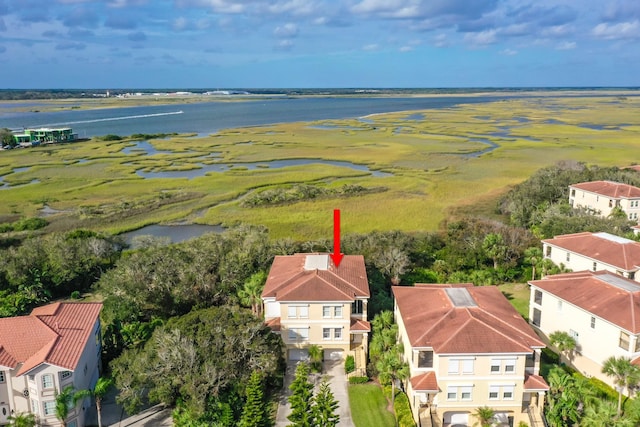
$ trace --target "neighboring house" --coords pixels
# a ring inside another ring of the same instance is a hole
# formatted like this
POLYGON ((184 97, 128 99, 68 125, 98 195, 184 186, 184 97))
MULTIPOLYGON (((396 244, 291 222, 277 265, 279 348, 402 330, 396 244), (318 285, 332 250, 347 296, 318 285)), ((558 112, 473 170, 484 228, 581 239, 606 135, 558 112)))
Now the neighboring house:
POLYGON ((529 281, 531 290, 529 319, 532 325, 546 337, 555 331, 565 331, 577 341, 577 348, 569 357, 571 364, 586 376, 594 376, 614 387, 612 379, 601 373, 603 362, 611 356, 624 356, 634 359, 636 363, 640 363, 640 285, 636 282, 606 271, 583 271, 549 276, 541 280, 529 281))
POLYGON ((403 343, 405 359, 410 365, 410 378, 406 389, 415 420, 429 421, 435 426, 474 426, 478 421, 472 415, 478 407, 488 406, 496 410, 495 425, 514 426, 523 421, 530 425, 539 425, 545 394, 549 387, 539 373, 540 354, 545 345, 513 307, 497 287, 476 287, 471 284, 441 285, 417 284, 413 287, 400 286, 391 288, 395 298, 394 315, 399 328, 399 340, 403 343))
POLYGON ((609 216, 616 207, 620 208, 627 216, 631 220, 639 221, 640 207, 640 188, 626 184, 609 181, 593 181, 569 185, 569 204, 573 207, 577 208, 581 207, 594 214, 605 217, 609 216))
POLYGON ((308 346, 315 344, 323 348, 325 360, 342 360, 348 355, 354 355, 357 369, 364 370, 366 366, 368 335, 370 327, 367 317, 367 306, 370 293, 363 256, 357 255, 345 255, 337 269, 328 254, 296 254, 289 256, 276 256, 271 267, 262 295, 266 324, 281 335, 286 347, 288 360, 305 360, 308 356, 308 346))
POLYGON ((593 271, 604 270, 612 272, 630 279, 640 281, 640 274, 636 274, 640 267, 640 243, 635 241, 602 232, 598 233, 584 232, 557 236, 552 239, 542 240, 544 256, 558 265, 562 264, 569 269, 575 271, 589 270, 593 271))
MULTIPOLYGON (((61 425, 55 414, 55 395, 70 384, 77 390, 92 389, 100 375, 101 336, 99 315, 102 303, 66 303, 58 302, 34 309, 30 315, 0 319, 0 425, 7 424, 10 415, 26 412, 34 413, 40 425, 55 426, 61 425)), ((85 415, 91 402, 88 397, 70 410, 67 422, 67 427, 84 427, 85 415)))

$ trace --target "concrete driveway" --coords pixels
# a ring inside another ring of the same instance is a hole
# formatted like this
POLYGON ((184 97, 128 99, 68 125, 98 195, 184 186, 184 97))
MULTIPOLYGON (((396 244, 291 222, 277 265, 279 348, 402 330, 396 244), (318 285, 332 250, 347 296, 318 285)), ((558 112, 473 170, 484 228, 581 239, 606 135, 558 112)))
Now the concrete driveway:
MULTIPOLYGON (((340 361, 325 361, 323 365, 323 370, 322 374, 312 374, 309 379, 316 387, 315 392, 317 392, 319 386, 325 376, 328 378, 331 391, 338 402, 339 407, 338 409, 340 418, 338 426, 345 427, 354 427, 351 415, 350 406, 348 396, 348 381, 344 369, 344 362, 340 361)), ((287 418, 291 411, 288 398, 291 393, 289 386, 294 379, 295 369, 295 362, 289 362, 284 382, 284 387, 278 408, 276 419, 276 427, 285 427, 291 423, 287 418)))

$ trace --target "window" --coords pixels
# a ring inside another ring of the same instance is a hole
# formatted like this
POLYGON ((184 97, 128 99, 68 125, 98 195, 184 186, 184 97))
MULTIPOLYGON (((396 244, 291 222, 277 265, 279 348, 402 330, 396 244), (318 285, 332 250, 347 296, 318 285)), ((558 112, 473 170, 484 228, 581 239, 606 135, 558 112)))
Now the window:
POLYGON ((362 300, 355 300, 352 304, 352 309, 351 313, 354 314, 363 314, 364 305, 362 300))
POLYGON ((474 360, 470 358, 463 359, 449 359, 448 364, 448 374, 458 374, 460 373, 465 374, 473 374, 474 366, 474 360))
POLYGON ((534 302, 539 305, 541 305, 542 301, 542 292, 539 290, 535 290, 534 295, 534 302))
POLYGON ((552 251, 552 247, 548 246, 546 248, 546 256, 549 257, 551 256, 552 251))
POLYGON ((323 306, 323 317, 326 318, 330 318, 331 316, 331 307, 329 306, 323 306))
POLYGON ((342 306, 323 306, 323 318, 332 318, 330 317, 338 318, 342 318, 342 306))
POLYGON ((323 339, 325 340, 329 340, 331 337, 331 329, 329 328, 323 328, 323 339))
POLYGON ((290 330, 289 328, 288 336, 290 341, 301 341, 308 340, 309 333, 309 329, 307 328, 291 328, 290 330))
POLYGON ((457 400, 466 401, 472 400, 472 386, 448 386, 447 389, 447 400, 453 401, 457 400))
POLYGON ((46 401, 43 403, 44 415, 47 416, 55 415, 55 401, 46 401))
POLYGON ((459 361, 456 359, 449 359, 448 362, 448 373, 451 374, 458 374, 459 372, 459 361))
POLYGON ((334 328, 334 339, 337 340, 341 340, 342 338, 342 328, 334 328))
POLYGON ((515 371, 516 360, 515 359, 513 360, 505 360, 504 363, 504 372, 507 373, 514 373, 515 371))
POLYGON ((334 309, 334 317, 337 318, 342 318, 342 306, 335 306, 334 309))
POLYGON ((511 374, 515 372, 516 363, 516 359, 491 359, 491 365, 490 370, 491 374, 498 374, 502 372, 506 374, 511 374))
POLYGON ((501 368, 501 365, 500 360, 492 360, 491 363, 490 372, 493 374, 499 373, 501 368))
POLYGON ((561 312, 562 310, 563 304, 562 300, 558 300, 557 303, 557 311, 561 312))
POLYGON ((513 400, 514 388, 513 386, 504 386, 503 389, 503 399, 506 400, 513 400))
POLYGON ((636 336, 636 339, 635 352, 640 352, 640 340, 638 336, 636 336))
POLYGON ((594 271, 598 270, 597 269, 597 262, 593 262, 592 269, 594 271))
POLYGON ((299 317, 302 318, 308 318, 309 316, 309 307, 307 306, 300 306, 299 309, 299 317))
POLYGON ((72 420, 74 421, 71 421, 67 423, 67 427, 77 427, 77 420, 72 420))
POLYGON ((571 192, 571 196, 574 197, 575 197, 575 189, 572 189, 571 192))
POLYGON ((613 207, 613 200, 609 199, 608 206, 608 207, 612 208, 610 207, 613 207))
POLYGON ((457 387, 448 387, 447 390, 447 400, 457 400, 457 391, 458 391, 457 387))
POLYGON ((620 333, 619 343, 619 347, 627 351, 629 350, 630 340, 629 334, 626 333, 622 331, 620 333))
POLYGON ((532 321, 533 325, 538 326, 542 325, 541 324, 541 312, 539 309, 535 308, 533 310, 533 319, 532 321))
POLYGON ((432 368, 433 366, 433 351, 420 351, 418 355, 418 367, 421 368, 432 368))
POLYGON ((297 310, 295 306, 288 306, 288 318, 296 318, 297 316, 297 310))
POLYGON ((569 335, 573 338, 577 345, 579 342, 579 333, 576 331, 572 329, 569 330, 569 335))
POLYGON ((5 375, 4 371, 0 371, 0 383, 4 383, 5 381, 5 375))
POLYGON ((33 399, 31 399, 31 409, 34 414, 39 415, 39 403, 37 400, 33 399))
POLYGON ((489 386, 489 399, 492 400, 497 400, 499 397, 500 386, 489 386))
POLYGON ((461 400, 465 401, 466 400, 471 400, 472 398, 472 387, 468 386, 464 386, 466 387, 460 387, 460 394, 461 400))
POLYGON ((636 279, 635 278, 635 272, 629 272, 628 274, 628 278, 632 280, 636 279))
POLYGON ((86 376, 88 371, 88 366, 89 365, 85 364, 83 370, 84 375, 86 376))
POLYGON ((590 327, 593 329, 595 329, 596 319, 595 317, 591 317, 590 322, 590 327))
POLYGON ((462 373, 465 374, 473 374, 474 360, 472 359, 465 359, 463 360, 462 361, 462 373))
POLYGON ((570 254, 568 251, 566 254, 566 261, 569 262, 570 260, 570 254))
POLYGON ((72 371, 62 371, 60 374, 61 381, 69 378, 72 376, 72 371))
POLYGON ((52 388, 54 387, 53 376, 50 374, 44 374, 46 375, 42 375, 42 385, 44 389, 52 388))

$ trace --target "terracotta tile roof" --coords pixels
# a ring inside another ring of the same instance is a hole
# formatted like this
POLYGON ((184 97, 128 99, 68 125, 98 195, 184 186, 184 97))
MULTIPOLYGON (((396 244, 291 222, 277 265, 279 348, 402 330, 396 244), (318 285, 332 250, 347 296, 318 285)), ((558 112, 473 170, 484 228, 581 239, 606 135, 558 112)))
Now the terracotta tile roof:
POLYGON ((270 327, 272 331, 277 332, 281 331, 281 317, 277 317, 267 320, 265 323, 266 326, 270 327))
POLYGON ((543 240, 544 243, 558 247, 627 271, 634 271, 640 269, 640 243, 606 233, 599 233, 584 232, 579 233, 556 236, 552 239, 543 240))
POLYGON ((357 297, 368 298, 370 295, 364 260, 361 255, 345 255, 338 269, 327 254, 296 254, 289 256, 276 256, 274 260, 262 294, 262 298, 275 297, 277 301, 352 301, 357 297), (326 269, 321 268, 305 269, 308 255, 325 261, 326 269))
POLYGON ((436 373, 432 371, 426 373, 415 376, 410 379, 411 384, 413 391, 426 391, 439 392, 439 387, 437 381, 436 373))
POLYGON ((525 376, 524 387, 524 391, 540 391, 544 390, 545 391, 549 390, 549 386, 546 382, 543 377, 538 375, 528 374, 525 376))
POLYGON ((609 181, 592 181, 590 182, 586 182, 569 185, 571 187, 601 195, 615 199, 626 198, 640 198, 640 188, 626 184, 609 181))
POLYGON ((21 375, 43 363, 50 364, 71 370, 75 369, 87 341, 93 338, 93 328, 103 305, 99 303, 54 303, 33 310, 29 316, 24 316, 0 319, 0 364, 14 369, 19 363, 23 364, 17 375, 21 375))
POLYGON ((362 320, 362 319, 351 318, 350 321, 350 331, 364 332, 368 332, 371 331, 371 327, 370 322, 362 320))
POLYGON ((392 288, 396 303, 401 314, 410 343, 414 347, 432 347, 436 353, 444 354, 483 353, 530 353, 535 347, 544 347, 544 343, 540 340, 527 323, 511 305, 498 288, 489 286, 485 287, 476 287, 471 284, 459 284, 457 285, 418 285, 414 287, 396 286, 392 288), (463 301, 456 301, 448 290, 452 288, 463 288, 467 290, 470 303, 463 301))
POLYGON ((634 359, 631 362, 632 364, 637 366, 640 367, 640 357, 638 357, 634 359))
POLYGON ((544 279, 528 282, 533 286, 564 300, 620 327, 634 334, 640 333, 640 284, 615 274, 604 271, 593 272, 588 270, 579 272, 569 273, 548 276, 544 279))

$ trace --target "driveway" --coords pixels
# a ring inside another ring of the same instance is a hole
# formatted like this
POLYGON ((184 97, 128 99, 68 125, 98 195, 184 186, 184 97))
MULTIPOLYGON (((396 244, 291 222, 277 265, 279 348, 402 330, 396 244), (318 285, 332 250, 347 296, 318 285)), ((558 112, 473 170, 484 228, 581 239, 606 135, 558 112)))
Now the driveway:
MULTIPOLYGON (((311 374, 310 381, 316 385, 315 393, 324 376, 328 378, 331 391, 338 402, 339 407, 338 409, 340 418, 338 426, 343 427, 354 427, 351 415, 350 406, 348 396, 348 381, 344 369, 344 362, 340 361, 325 361, 323 365, 323 370, 322 374, 311 374)), ((290 393, 289 386, 293 380, 295 371, 295 366, 294 362, 289 362, 284 382, 284 388, 278 408, 276 419, 276 427, 285 427, 291 423, 287 418, 291 411, 288 399, 290 393)))

